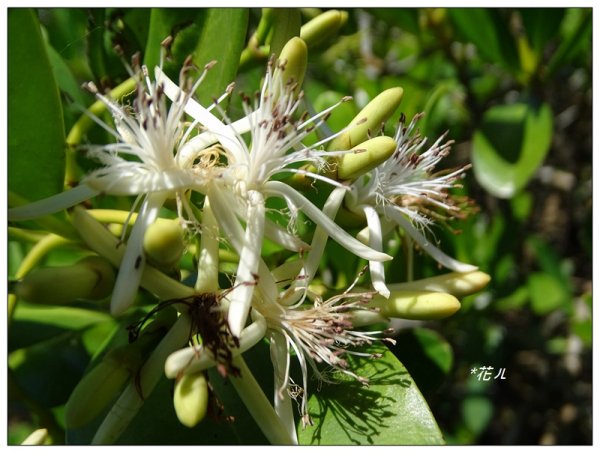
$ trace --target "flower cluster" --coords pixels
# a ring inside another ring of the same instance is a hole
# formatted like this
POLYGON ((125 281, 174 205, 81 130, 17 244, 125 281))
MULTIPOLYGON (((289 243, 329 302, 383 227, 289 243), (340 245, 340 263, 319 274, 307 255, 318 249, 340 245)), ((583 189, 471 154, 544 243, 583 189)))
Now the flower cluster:
MULTIPOLYGON (((194 296, 171 296, 169 304, 178 307, 183 328, 192 331, 191 346, 171 352, 164 365, 167 376, 181 380, 216 364, 225 376, 228 370, 237 370, 232 379, 250 379, 239 355, 265 337, 269 340, 275 379, 274 411, 277 421, 271 429, 257 419, 271 441, 297 442, 291 400, 297 398, 303 423, 311 423, 308 407, 308 381, 311 370, 319 379, 327 381, 332 370, 349 375, 366 385, 369 381, 352 370, 345 356, 373 357, 361 347, 383 339, 392 342, 389 331, 364 332, 361 326, 395 317, 432 319, 452 314, 459 306, 445 285, 436 301, 423 304, 418 293, 409 307, 402 289, 386 284, 383 263, 392 259, 385 253, 386 235, 397 230, 446 267, 456 272, 452 278, 461 281, 477 269, 447 256, 427 238, 424 231, 440 216, 455 216, 461 213, 450 192, 467 167, 441 173, 434 170, 452 145, 442 136, 427 149, 417 130, 418 115, 407 126, 403 117, 394 137, 371 137, 369 131, 388 119, 400 102, 401 90, 396 89, 378 96, 344 129, 333 135, 318 135, 332 110, 350 98, 312 116, 301 112, 304 97, 300 89, 306 66, 306 44, 294 37, 283 49, 278 60, 270 60, 260 91, 254 99, 243 97, 243 117, 233 121, 219 103, 233 92, 233 85, 207 108, 192 98, 211 65, 207 65, 193 83, 188 75, 195 70, 189 63, 183 67, 178 86, 157 67, 152 75, 146 67, 134 66, 137 88, 131 105, 124 105, 99 92, 92 84, 88 86, 114 118, 112 127, 94 117, 115 139, 114 143, 89 147, 89 154, 103 166, 84 177, 77 187, 54 197, 9 210, 9 220, 19 221, 55 212, 98 195, 136 196, 126 223, 138 211, 128 238, 124 227, 119 244, 126 242, 126 248, 115 257, 113 249, 106 252, 120 267, 111 297, 111 314, 118 316, 130 309, 145 274, 154 269, 145 242, 165 203, 175 200, 178 226, 186 230, 189 247, 196 246, 199 267, 194 296), (329 237, 369 264, 371 289, 358 288, 355 283, 340 294, 326 298, 315 289, 319 265, 329 237), (239 259, 230 289, 219 289, 219 257, 225 243, 239 259), (294 256, 275 268, 264 262, 262 252, 266 238, 294 256), (357 238, 335 221, 341 209, 354 213, 367 227, 357 238), (297 186, 307 180, 315 181, 329 194, 324 204, 319 206, 297 186), (295 231, 300 213, 316 225, 311 238, 300 238, 295 231), (294 355, 302 372, 301 386, 295 383, 290 369, 294 355), (270 199, 279 199, 288 208, 271 217, 270 199), (279 425, 288 437, 273 432, 279 425), (202 305, 194 301, 212 301, 202 305)), ((100 242, 101 230, 92 234, 80 223, 80 234, 86 240, 100 242)), ((238 383, 242 399, 252 406, 252 398, 244 399, 245 386, 238 383)), ((200 388, 207 384, 199 377, 200 388)))

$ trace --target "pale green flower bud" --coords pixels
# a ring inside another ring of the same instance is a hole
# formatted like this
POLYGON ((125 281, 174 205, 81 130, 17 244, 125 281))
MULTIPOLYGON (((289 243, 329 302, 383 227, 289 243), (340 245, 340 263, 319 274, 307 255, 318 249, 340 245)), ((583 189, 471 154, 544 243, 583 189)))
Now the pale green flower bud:
POLYGON ((306 71, 308 58, 308 53, 306 44, 300 37, 294 37, 287 42, 283 48, 279 56, 279 64, 283 65, 283 71, 278 70, 273 77, 280 77, 283 85, 292 84, 295 86, 294 91, 297 94, 300 90, 306 71))
POLYGON ((204 417, 207 411, 209 396, 208 383, 203 372, 191 374, 185 374, 176 382, 173 399, 175 411, 180 422, 187 427, 191 428, 198 424, 204 417))
POLYGON ((337 172, 338 179, 343 180, 353 180, 366 173, 379 165, 389 158, 394 152, 396 148, 396 143, 392 138, 385 136, 378 136, 362 143, 356 146, 352 149, 353 153, 344 154, 340 158, 338 163, 337 172))
POLYGON ((445 292, 453 295, 456 297, 464 297, 481 291, 489 282, 492 278, 487 274, 480 271, 473 271, 464 273, 454 272, 410 282, 393 284, 387 286, 392 291, 432 291, 445 292))
POLYGON ((403 89, 399 87, 386 89, 365 106, 353 120, 349 123, 352 127, 342 134, 331 141, 328 147, 329 150, 345 150, 350 149, 363 142, 369 138, 369 134, 379 130, 382 124, 390 118, 401 102, 403 94, 403 89))
POLYGON ((85 426, 94 419, 112 402, 124 385, 141 364, 141 356, 138 349, 126 346, 111 351, 89 372, 79 382, 70 396, 65 406, 65 423, 68 429, 85 426))
POLYGON ((16 284, 15 293, 17 297, 32 303, 49 304, 67 304, 79 299, 85 299, 100 300, 109 295, 114 287, 115 277, 114 271, 109 262, 102 257, 91 256, 83 259, 71 266, 38 268, 33 270, 16 284))
POLYGON ((433 320, 442 319, 450 316, 460 309, 460 302, 453 296, 449 294, 437 292, 419 291, 392 291, 388 300, 381 296, 376 296, 367 306, 379 309, 380 314, 388 318, 399 318, 415 320, 433 320))
POLYGON ((160 268, 170 269, 176 265, 182 256, 185 250, 184 232, 178 220, 169 220, 154 223, 148 227, 144 237, 144 250, 150 262, 160 268))
POLYGON ((48 429, 43 428, 33 431, 20 445, 44 445, 48 439, 48 429))
POLYGON ((301 27, 300 36, 307 44, 309 46, 315 46, 323 42, 329 38, 337 34, 339 30, 346 22, 348 18, 348 14, 346 11, 330 10, 319 15, 305 24, 301 27))

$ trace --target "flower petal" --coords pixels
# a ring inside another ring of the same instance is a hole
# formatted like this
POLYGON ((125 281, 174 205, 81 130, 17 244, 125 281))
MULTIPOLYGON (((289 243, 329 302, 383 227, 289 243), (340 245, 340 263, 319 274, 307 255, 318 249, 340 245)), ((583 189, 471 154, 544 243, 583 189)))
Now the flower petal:
POLYGON ((35 201, 26 205, 8 209, 8 221, 16 221, 27 220, 54 213, 73 206, 89 199, 99 194, 99 191, 85 184, 82 184, 74 188, 57 194, 41 200, 35 201))
POLYGON ((142 164, 133 162, 127 162, 116 168, 107 167, 96 171, 87 176, 84 181, 87 185, 101 192, 113 195, 120 196, 137 195, 151 192, 170 191, 188 187, 193 184, 198 187, 200 184, 193 177, 191 173, 180 169, 175 169, 156 171, 149 169, 142 164))
POLYGON ((125 253, 121 262, 111 301, 111 314, 117 316, 126 311, 132 304, 139 287, 146 259, 144 254, 143 247, 144 234, 150 224, 152 224, 156 218, 160 209, 167 197, 163 192, 156 194, 149 194, 143 203, 130 235, 125 253))
POLYGON ((289 379, 290 365, 290 355, 289 346, 286 339, 281 333, 272 330, 270 333, 270 352, 274 373, 274 409, 282 423, 286 427, 289 436, 294 440, 296 445, 298 442, 292 404, 290 395, 287 389, 289 379))
MULTIPOLYGON (((369 245, 376 250, 382 250, 382 230, 379 215, 371 206, 364 205, 363 208, 367 221, 369 232, 369 245)), ((374 289, 380 293, 383 297, 388 298, 390 294, 390 292, 385 283, 385 273, 383 263, 374 261, 369 261, 369 266, 372 284, 374 289)))
MULTIPOLYGON (((234 129, 225 124, 209 111, 197 102, 190 98, 185 105, 185 111, 217 137, 220 142, 233 154, 241 154, 239 157, 241 161, 244 152, 240 145, 234 129)), ((155 76, 157 83, 163 83, 164 91, 168 98, 173 101, 179 98, 183 94, 179 87, 165 75, 159 67, 155 67, 155 76)))
POLYGON ((249 202, 246 229, 244 236, 244 243, 242 248, 234 286, 228 297, 230 303, 227 316, 230 329, 234 336, 238 337, 245 325, 248 316, 257 276, 264 234, 265 207, 263 195, 257 191, 248 191, 249 202))
POLYGON ((366 260, 381 261, 391 260, 392 257, 384 253, 376 251, 371 248, 366 246, 350 235, 336 224, 305 197, 297 191, 289 186, 278 181, 270 181, 265 184, 265 191, 271 195, 275 195, 289 199, 295 206, 303 212, 315 223, 323 227, 329 236, 341 245, 353 253, 366 260))
POLYGON ((470 272, 478 269, 477 267, 469 264, 463 263, 447 255, 435 246, 420 232, 414 227, 410 221, 406 219, 402 213, 390 206, 382 206, 384 214, 393 220, 406 231, 409 236, 420 245, 420 247, 436 260, 439 263, 445 267, 458 272, 470 272))

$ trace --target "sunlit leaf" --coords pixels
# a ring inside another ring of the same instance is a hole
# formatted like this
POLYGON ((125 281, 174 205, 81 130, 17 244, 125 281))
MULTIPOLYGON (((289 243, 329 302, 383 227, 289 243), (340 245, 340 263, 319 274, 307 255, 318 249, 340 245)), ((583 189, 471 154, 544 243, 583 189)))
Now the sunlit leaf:
POLYGON ((313 388, 309 403, 309 411, 315 426, 299 427, 299 440, 302 445, 392 445, 406 444, 413 445, 439 445, 444 443, 441 433, 422 395, 406 369, 385 346, 374 346, 368 349, 370 353, 382 353, 383 357, 379 359, 350 359, 352 371, 370 380, 369 386, 364 386, 352 378, 335 375, 343 381, 333 384, 323 384, 320 392, 313 388))

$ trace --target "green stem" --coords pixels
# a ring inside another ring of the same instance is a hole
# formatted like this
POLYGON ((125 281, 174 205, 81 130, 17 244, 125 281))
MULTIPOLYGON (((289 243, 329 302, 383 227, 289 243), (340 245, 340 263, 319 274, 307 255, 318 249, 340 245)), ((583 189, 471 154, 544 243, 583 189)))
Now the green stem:
POLYGON ((243 359, 241 355, 233 358, 233 364, 240 369, 240 377, 236 377, 230 376, 229 378, 240 397, 250 413, 270 443, 274 445, 292 445, 296 442, 289 435, 265 394, 243 359))
POLYGON ((17 240, 36 243, 43 239, 47 235, 45 234, 34 231, 19 228, 15 227, 7 227, 8 237, 9 240, 17 240))
MULTIPOLYGON (((143 366, 140 371, 139 387, 145 397, 149 396, 163 375, 165 360, 171 353, 180 348, 188 341, 191 323, 188 314, 182 314, 157 347, 153 351, 143 366)), ((140 396, 136 384, 132 381, 127 386, 101 424, 92 440, 92 444, 99 445, 114 444, 119 437, 127 427, 143 405, 144 400, 140 396)))
MULTIPOLYGON (((106 109, 106 104, 100 100, 96 100, 77 121, 70 130, 66 138, 67 149, 66 150, 66 163, 64 184, 65 188, 70 188, 77 184, 80 171, 76 162, 76 156, 75 151, 86 133, 94 123, 91 115, 98 116, 102 114, 106 109)), ((110 92, 107 97, 111 99, 118 99, 124 97, 135 89, 136 80, 132 77, 123 82, 112 90, 110 92)))
MULTIPOLYGON (((60 236, 50 233, 34 245, 29 252, 24 258, 15 274, 15 278, 18 279, 22 278, 36 266, 52 250, 62 245, 70 243, 70 241, 60 236)), ((17 297, 13 294, 8 295, 8 317, 9 323, 12 318, 17 304, 17 297)))

